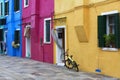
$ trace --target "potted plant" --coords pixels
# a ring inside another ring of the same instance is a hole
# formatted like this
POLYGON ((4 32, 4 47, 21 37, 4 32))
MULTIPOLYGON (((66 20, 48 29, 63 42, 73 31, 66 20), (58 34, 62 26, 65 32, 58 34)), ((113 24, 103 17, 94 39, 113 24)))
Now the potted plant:
POLYGON ((111 33, 110 34, 106 34, 103 36, 105 40, 105 43, 106 47, 114 47, 115 39, 115 35, 111 33))
POLYGON ((12 43, 12 46, 15 48, 17 48, 21 45, 19 43, 15 44, 14 40, 12 43))

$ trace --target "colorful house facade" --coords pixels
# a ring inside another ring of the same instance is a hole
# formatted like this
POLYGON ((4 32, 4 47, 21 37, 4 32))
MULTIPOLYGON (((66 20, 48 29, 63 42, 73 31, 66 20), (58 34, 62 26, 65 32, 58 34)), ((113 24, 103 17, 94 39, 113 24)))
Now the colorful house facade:
POLYGON ((43 0, 23 0, 22 3, 23 1, 22 10, 22 40, 23 46, 22 51, 23 55, 21 56, 26 57, 36 60, 50 63, 53 63, 53 41, 51 37, 50 32, 52 28, 53 25, 52 22, 54 8, 54 4, 53 0, 45 0, 47 1, 43 0))
MULTIPOLYGON (((120 78, 120 62, 120 49, 119 51, 120 45, 119 39, 120 35, 120 7, 119 9, 120 5, 119 6, 120 1, 118 0, 72 0, 55 0, 55 7, 54 24, 54 28, 59 42, 64 50, 65 52, 68 48, 69 50, 69 54, 71 54, 73 55, 73 59, 79 64, 79 69, 85 71, 89 72, 93 72, 103 74, 120 78)), ((60 49, 56 43, 54 43, 54 63, 56 64, 63 63, 61 58, 60 57, 61 54, 60 49)), ((66 55, 64 54, 63 54, 64 56, 66 55)))
POLYGON ((0 3, 0 54, 5 54, 6 53, 6 49, 5 45, 6 41, 5 36, 5 31, 6 19, 4 13, 4 0, 1 0, 0 3))
POLYGON ((4 0, 5 12, 6 21, 5 30, 6 34, 5 32, 6 36, 6 44, 7 50, 6 48, 7 52, 7 55, 12 56, 16 56, 21 57, 22 53, 22 42, 21 44, 22 40, 21 33, 22 35, 21 30, 21 25, 20 27, 21 21, 21 13, 22 7, 21 9, 22 1, 20 0, 4 0))

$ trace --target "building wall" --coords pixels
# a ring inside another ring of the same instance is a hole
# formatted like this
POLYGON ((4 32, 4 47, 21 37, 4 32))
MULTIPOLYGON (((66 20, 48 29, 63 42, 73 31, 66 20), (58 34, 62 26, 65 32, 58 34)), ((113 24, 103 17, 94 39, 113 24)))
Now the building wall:
POLYGON ((54 7, 54 0, 48 0, 44 1, 46 0, 41 0, 40 3, 40 19, 39 17, 40 21, 39 24, 40 22, 39 26, 40 25, 39 31, 40 30, 39 34, 40 34, 39 42, 41 37, 43 40, 43 44, 44 45, 40 46, 41 51, 43 48, 43 57, 44 55, 43 60, 44 62, 53 63, 53 41, 51 36, 51 40, 50 44, 48 44, 44 43, 44 19, 49 18, 51 18, 51 31, 53 27, 53 23, 52 19, 53 21, 54 7))
MULTIPOLYGON (((24 23, 28 23, 29 21, 31 25, 30 33, 31 45, 31 59, 37 60, 50 63, 53 63, 53 42, 52 40, 51 44, 44 44, 44 19, 47 18, 52 18, 53 14, 53 0, 52 1, 46 0, 47 1, 43 0, 38 0, 32 1, 34 0, 29 0, 29 6, 26 8, 23 7, 25 5, 22 5, 22 10, 23 10, 22 17, 23 26, 21 27, 23 28, 22 31, 23 31, 22 33, 23 41, 22 39, 23 45, 23 57, 25 57, 26 50, 25 45, 26 44, 24 35, 23 32, 24 34, 24 29, 26 25, 26 24, 24 26, 24 23), (41 44, 40 40, 41 41, 42 38, 42 44, 41 44)), ((24 4, 23 2, 22 4, 24 4)))
MULTIPOLYGON (((3 12, 2 13, 3 15, 0 16, 0 19, 2 19, 6 16, 4 16, 4 0, 1 0, 0 3, 2 3, 2 8, 3 12)), ((0 28, 4 28, 4 26, 2 25, 0 25, 0 28)))
MULTIPOLYGON (((21 57, 22 52, 21 54, 22 50, 22 46, 21 43, 22 45, 21 41, 22 39, 21 38, 21 26, 19 26, 21 23, 21 6, 20 7, 20 8, 19 12, 14 12, 14 5, 13 7, 14 3, 14 0, 8 0, 9 2, 9 14, 10 15, 6 16, 7 21, 6 22, 7 38, 7 54, 10 56, 16 56, 21 57), (14 32, 17 28, 18 29, 20 30, 20 47, 18 48, 14 48, 12 47, 12 43, 14 40, 14 32)), ((22 2, 21 0, 20 1, 20 6, 22 2)))
POLYGON ((39 60, 39 58, 37 57, 39 53, 38 54, 39 50, 38 39, 39 35, 38 37, 39 24, 37 22, 36 24, 36 19, 39 21, 37 18, 38 17, 40 16, 38 15, 37 15, 36 11, 39 11, 36 6, 37 5, 35 4, 40 2, 38 0, 34 1, 33 0, 29 0, 29 6, 25 8, 24 7, 24 0, 22 0, 22 12, 23 10, 22 15, 22 36, 23 40, 22 38, 23 47, 22 50, 23 48, 22 53, 23 57, 27 57, 25 56, 26 52, 26 41, 24 40, 26 40, 24 36, 25 27, 29 22, 31 26, 30 32, 31 34, 30 33, 31 45, 31 51, 32 55, 31 53, 31 58, 35 60, 39 60))
MULTIPOLYGON (((89 72, 96 72, 94 71, 98 68, 101 69, 100 75, 101 74, 103 74, 120 78, 120 72, 119 74, 120 66, 120 57, 119 59, 120 53, 119 48, 118 51, 104 51, 100 48, 98 46, 98 30, 97 32, 98 27, 97 20, 97 16, 104 12, 110 12, 108 11, 118 10, 120 13, 119 5, 120 1, 116 0, 88 0, 69 0, 69 4, 67 1, 62 0, 58 0, 56 1, 55 2, 55 16, 53 16, 57 19, 61 18, 66 17, 66 19, 65 21, 61 23, 60 20, 55 21, 55 25, 54 28, 56 28, 56 26, 65 25, 66 25, 66 31, 67 35, 66 44, 66 49, 69 49, 69 54, 71 54, 73 55, 73 59, 80 65, 79 68, 81 70, 89 72), (74 38, 74 42, 73 40, 74 38)), ((56 56, 56 47, 54 47, 54 56, 56 56)), ((56 57, 54 57, 54 63, 56 63, 56 57)), ((56 44, 53 45, 56 46, 56 44)))

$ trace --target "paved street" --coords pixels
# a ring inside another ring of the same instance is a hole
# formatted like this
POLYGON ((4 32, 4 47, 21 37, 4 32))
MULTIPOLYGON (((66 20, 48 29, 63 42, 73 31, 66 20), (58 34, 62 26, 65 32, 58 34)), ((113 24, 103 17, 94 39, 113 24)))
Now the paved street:
POLYGON ((119 80, 117 79, 108 77, 100 75, 89 73, 79 71, 81 72, 74 72, 69 70, 64 67, 59 67, 55 65, 51 64, 44 63, 28 59, 19 58, 15 57, 4 56, 0 56, 0 80, 119 80))

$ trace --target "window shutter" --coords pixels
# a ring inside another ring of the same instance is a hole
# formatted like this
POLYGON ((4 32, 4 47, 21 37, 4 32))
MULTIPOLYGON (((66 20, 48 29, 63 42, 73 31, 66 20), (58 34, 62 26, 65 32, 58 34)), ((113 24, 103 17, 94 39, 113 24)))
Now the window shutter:
POLYGON ((106 16, 98 16, 98 46, 100 47, 104 47, 105 45, 105 41, 103 36, 104 36, 105 33, 106 35, 106 16))
POLYGON ((116 48, 120 48, 120 13, 116 13, 118 14, 114 14, 115 18, 114 22, 115 20, 115 46, 116 48))
POLYGON ((14 36, 14 38, 15 44, 19 43, 19 30, 16 30, 14 36))
POLYGON ((3 29, 0 29, 0 41, 3 41, 3 29))

